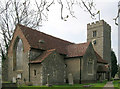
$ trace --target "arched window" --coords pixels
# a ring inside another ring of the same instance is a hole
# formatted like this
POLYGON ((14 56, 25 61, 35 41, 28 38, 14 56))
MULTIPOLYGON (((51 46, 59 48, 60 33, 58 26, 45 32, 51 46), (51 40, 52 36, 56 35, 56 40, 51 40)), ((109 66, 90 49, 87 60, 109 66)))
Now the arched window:
POLYGON ((23 65, 23 43, 21 39, 19 38, 17 38, 14 45, 13 52, 13 69, 16 70, 22 70, 22 65, 23 67, 22 63, 23 65))

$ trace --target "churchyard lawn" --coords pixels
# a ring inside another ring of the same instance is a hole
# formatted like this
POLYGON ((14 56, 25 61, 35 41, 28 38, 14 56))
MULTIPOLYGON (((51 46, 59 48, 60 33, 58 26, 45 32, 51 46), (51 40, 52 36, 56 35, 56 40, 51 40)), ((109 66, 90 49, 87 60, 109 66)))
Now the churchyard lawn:
POLYGON ((115 89, 119 89, 118 88, 120 89, 120 84, 120 80, 115 80, 114 79, 113 84, 115 88, 115 89))
POLYGON ((38 88, 47 89, 87 89, 85 88, 90 89, 96 89, 96 88, 98 89, 102 89, 107 82, 108 81, 103 81, 102 83, 100 82, 95 83, 81 84, 67 85, 69 84, 63 85, 54 85, 50 87, 44 86, 19 86, 18 89, 26 89, 24 88, 29 89, 40 89, 38 88))

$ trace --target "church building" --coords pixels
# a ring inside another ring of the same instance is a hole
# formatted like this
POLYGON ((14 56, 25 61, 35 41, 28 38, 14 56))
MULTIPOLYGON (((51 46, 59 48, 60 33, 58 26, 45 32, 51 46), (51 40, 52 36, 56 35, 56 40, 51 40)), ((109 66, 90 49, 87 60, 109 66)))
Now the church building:
POLYGON ((10 45, 8 49, 8 58, 4 61, 2 77, 3 81, 18 82, 16 83, 23 84, 21 85, 28 83, 26 82, 30 82, 34 85, 44 85, 49 83, 50 84, 54 85, 54 84, 58 85, 62 85, 68 83, 72 77, 74 83, 76 84, 90 82, 95 82, 98 80, 103 80, 108 79, 110 78, 111 52, 111 27, 103 20, 99 20, 101 21, 96 21, 95 23, 87 24, 87 42, 78 44, 67 41, 44 33, 19 24, 16 27, 10 45))

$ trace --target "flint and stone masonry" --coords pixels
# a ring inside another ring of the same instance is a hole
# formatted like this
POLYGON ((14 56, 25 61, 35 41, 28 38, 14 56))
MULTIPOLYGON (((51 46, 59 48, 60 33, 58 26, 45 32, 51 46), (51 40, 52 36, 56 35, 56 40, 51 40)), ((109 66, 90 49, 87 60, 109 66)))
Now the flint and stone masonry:
POLYGON ((12 82, 16 80, 16 83, 18 83, 21 85, 25 84, 40 85, 53 84, 60 85, 68 83, 69 85, 69 80, 70 80, 68 76, 71 75, 71 79, 73 79, 73 83, 71 84, 90 82, 95 82, 98 80, 102 80, 106 79, 106 75, 109 71, 109 70, 106 66, 106 65, 110 64, 111 43, 111 27, 103 20, 90 24, 87 24, 87 42, 83 43, 77 44, 58 38, 52 36, 24 26, 19 24, 17 25, 12 38, 10 45, 8 49, 8 58, 4 61, 3 62, 2 72, 3 70, 2 77, 2 82, 7 81, 12 82))

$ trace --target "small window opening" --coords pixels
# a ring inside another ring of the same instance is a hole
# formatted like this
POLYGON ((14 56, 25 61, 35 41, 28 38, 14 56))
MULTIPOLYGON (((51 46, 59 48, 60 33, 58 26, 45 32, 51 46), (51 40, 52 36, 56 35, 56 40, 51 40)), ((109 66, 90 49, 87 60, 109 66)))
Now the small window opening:
POLYGON ((97 32, 95 31, 93 31, 93 37, 96 37, 97 36, 97 32))
POLYGON ((67 68, 67 64, 65 64, 65 68, 67 68))
POLYGON ((35 69, 34 72, 34 76, 38 75, 37 74, 35 69))

